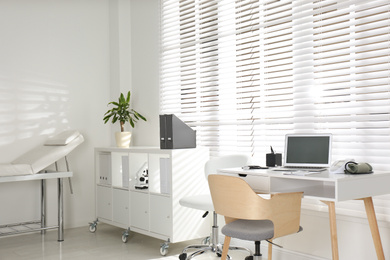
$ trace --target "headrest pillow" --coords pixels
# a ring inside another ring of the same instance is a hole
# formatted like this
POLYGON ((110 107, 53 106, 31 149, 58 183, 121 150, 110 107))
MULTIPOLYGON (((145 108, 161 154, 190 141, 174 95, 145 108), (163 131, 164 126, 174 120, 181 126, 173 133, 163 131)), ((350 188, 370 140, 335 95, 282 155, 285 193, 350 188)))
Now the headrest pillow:
POLYGON ((70 143, 71 142, 81 134, 76 130, 66 130, 54 136, 49 138, 44 144, 46 146, 64 146, 70 143))

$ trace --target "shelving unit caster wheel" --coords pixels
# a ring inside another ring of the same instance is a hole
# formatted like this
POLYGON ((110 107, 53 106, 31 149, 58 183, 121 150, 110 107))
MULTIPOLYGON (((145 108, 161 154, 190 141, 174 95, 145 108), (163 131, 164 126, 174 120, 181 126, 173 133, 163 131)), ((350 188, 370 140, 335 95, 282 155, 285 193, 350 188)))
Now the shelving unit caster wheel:
POLYGON ((92 233, 96 232, 97 228, 96 225, 90 225, 89 227, 89 231, 92 233))
POLYGON ((89 223, 89 230, 91 233, 95 233, 97 229, 97 225, 98 221, 97 220, 91 223, 89 223))
POLYGON ((168 253, 169 246, 169 242, 166 242, 162 244, 160 248, 160 253, 162 256, 166 256, 168 253))
POLYGON ((128 239, 128 235, 124 234, 122 234, 122 241, 123 243, 127 243, 128 239))
POLYGON ((187 258, 187 254, 185 253, 183 253, 179 255, 179 260, 186 260, 187 258))
POLYGON ((125 230, 122 234, 122 241, 123 243, 127 243, 130 229, 125 230))

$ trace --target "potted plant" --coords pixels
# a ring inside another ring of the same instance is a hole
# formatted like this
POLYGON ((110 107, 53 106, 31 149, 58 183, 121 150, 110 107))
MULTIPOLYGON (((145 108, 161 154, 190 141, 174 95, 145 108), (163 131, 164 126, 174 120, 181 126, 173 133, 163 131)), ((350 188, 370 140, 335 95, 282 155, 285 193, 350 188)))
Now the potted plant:
POLYGON ((107 105, 113 105, 114 107, 106 112, 103 119, 105 124, 112 118, 111 122, 114 124, 119 120, 121 131, 115 134, 117 145, 119 147, 129 147, 131 138, 131 132, 126 132, 124 128, 125 122, 129 122, 132 128, 134 128, 139 119, 147 121, 145 117, 133 109, 130 109, 130 99, 131 95, 130 91, 128 91, 126 99, 123 93, 121 93, 118 102, 113 101, 108 103, 107 105))

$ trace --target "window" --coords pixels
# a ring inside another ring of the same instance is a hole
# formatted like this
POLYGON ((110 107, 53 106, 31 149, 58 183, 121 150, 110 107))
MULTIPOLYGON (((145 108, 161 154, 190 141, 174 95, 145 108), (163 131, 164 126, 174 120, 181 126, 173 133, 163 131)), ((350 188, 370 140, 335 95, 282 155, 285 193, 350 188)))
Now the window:
MULTIPOLYGON (((283 151, 285 133, 333 133, 333 160, 349 157, 358 161, 371 162, 375 170, 389 170, 390 135, 390 4, 388 0, 368 1, 348 0, 306 0, 296 1, 222 0, 162 0, 161 9, 161 113, 174 113, 197 131, 198 145, 210 147, 212 157, 226 153, 239 152, 253 156, 255 162, 265 164, 265 155, 271 145, 278 153, 283 151)), ((390 197, 382 196, 384 208, 390 207, 390 197)))

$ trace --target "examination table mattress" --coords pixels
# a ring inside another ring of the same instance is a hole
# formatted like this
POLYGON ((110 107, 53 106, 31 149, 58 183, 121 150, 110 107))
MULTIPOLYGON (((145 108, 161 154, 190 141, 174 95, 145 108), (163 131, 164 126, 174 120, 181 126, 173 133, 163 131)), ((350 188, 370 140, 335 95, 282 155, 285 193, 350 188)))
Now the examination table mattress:
POLYGON ((75 148, 84 141, 83 137, 78 131, 74 130, 67 130, 48 139, 44 144, 37 147, 27 152, 8 164, 0 164, 0 176, 12 176, 36 174, 38 173, 67 155, 75 148))

